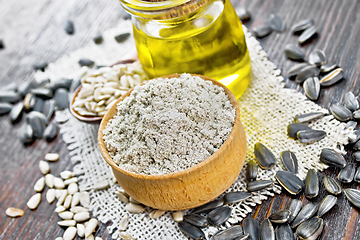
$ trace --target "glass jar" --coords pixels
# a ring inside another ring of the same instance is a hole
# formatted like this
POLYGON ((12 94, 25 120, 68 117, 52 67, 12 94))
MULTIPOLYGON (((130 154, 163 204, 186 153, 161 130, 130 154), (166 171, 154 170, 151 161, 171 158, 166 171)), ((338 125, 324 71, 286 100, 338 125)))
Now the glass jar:
POLYGON ((251 67, 250 60, 241 23, 229 0, 120 0, 122 5, 132 16, 134 35, 139 59, 150 78, 177 73, 197 73, 218 80, 229 88, 237 98, 243 94, 249 84, 251 76, 251 67))

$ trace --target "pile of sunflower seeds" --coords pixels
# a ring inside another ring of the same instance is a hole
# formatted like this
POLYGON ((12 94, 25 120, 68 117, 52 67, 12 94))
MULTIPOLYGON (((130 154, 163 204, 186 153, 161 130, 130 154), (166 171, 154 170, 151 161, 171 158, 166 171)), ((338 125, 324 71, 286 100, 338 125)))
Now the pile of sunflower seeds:
POLYGON ((104 116, 106 112, 116 100, 130 89, 148 79, 139 61, 129 64, 119 64, 112 67, 102 67, 90 73, 81 79, 82 87, 74 101, 72 107, 74 111, 83 116, 104 116))
POLYGON ((58 135, 58 127, 52 120, 53 115, 55 110, 62 110, 68 107, 69 90, 71 92, 78 86, 78 82, 68 79, 63 78, 56 81, 50 82, 50 79, 46 79, 40 82, 24 82, 18 86, 11 84, 3 88, 0 92, 0 115, 9 114, 10 121, 14 124, 19 122, 26 111, 26 123, 19 135, 20 141, 25 145, 33 143, 37 138, 42 138, 49 142, 51 142, 58 135))
MULTIPOLYGON (((58 221, 58 225, 65 228, 65 231, 62 237, 55 238, 58 240, 71 240, 75 238, 76 234, 81 238, 94 239, 94 235, 98 222, 95 218, 91 218, 88 208, 90 205, 90 194, 86 191, 79 192, 78 183, 77 185, 78 179, 73 172, 67 170, 60 173, 60 177, 56 177, 50 173, 50 167, 49 162, 57 162, 60 156, 56 153, 49 153, 45 155, 44 160, 40 160, 39 165, 40 172, 45 176, 38 179, 33 187, 36 193, 28 200, 27 205, 29 209, 34 210, 38 207, 42 199, 42 193, 47 185, 48 189, 45 196, 48 203, 51 204, 57 199, 55 211, 61 220, 58 221)), ((6 210, 6 214, 10 217, 19 217, 24 215, 24 210, 11 207, 6 210)), ((98 183, 98 185, 93 186, 92 190, 100 190, 106 188, 105 183, 98 183)), ((102 238, 96 237, 95 238, 97 240, 102 238)), ((109 186, 107 182, 107 187, 109 186)))

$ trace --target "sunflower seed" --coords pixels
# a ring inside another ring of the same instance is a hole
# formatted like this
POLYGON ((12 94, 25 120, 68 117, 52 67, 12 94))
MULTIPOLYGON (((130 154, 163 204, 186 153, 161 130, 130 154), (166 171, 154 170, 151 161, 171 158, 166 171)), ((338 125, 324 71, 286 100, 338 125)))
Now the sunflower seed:
POLYGON ((0 91, 0 102, 14 103, 18 102, 21 98, 21 96, 17 93, 14 91, 0 91))
POLYGON ((310 169, 307 173, 305 180, 305 196, 310 199, 315 197, 318 195, 319 191, 319 182, 316 170, 314 169, 310 169))
MULTIPOLYGON (((33 97, 34 99, 34 103, 32 111, 33 109, 33 112, 37 112, 41 113, 43 106, 44 100, 41 98, 35 96, 33 97)), ((46 120, 46 116, 44 114, 44 116, 46 120)))
POLYGON ((55 103, 58 110, 63 110, 67 108, 68 108, 69 104, 68 97, 68 90, 64 88, 60 88, 56 90, 54 96, 55 103))
POLYGON ((327 63, 326 63, 322 65, 321 64, 320 71, 322 73, 327 73, 333 70, 337 67, 337 64, 335 63, 329 62, 327 63))
MULTIPOLYGON (((62 179, 66 180, 74 176, 75 176, 73 172, 67 170, 62 172, 61 171, 60 175, 62 179)), ((46 159, 46 156, 45 157, 46 159)))
POLYGON ((70 206, 72 201, 72 195, 67 195, 64 201, 63 205, 67 210, 70 206))
MULTIPOLYGON (((360 140, 358 140, 353 147, 354 150, 360 150, 360 140)), ((356 161, 360 161, 360 156, 357 156, 360 154, 355 154, 354 152, 353 156, 354 156, 356 161)))
POLYGON ((68 185, 72 183, 77 183, 78 182, 78 178, 76 177, 71 177, 73 178, 66 179, 64 182, 65 185, 68 185))
POLYGON ((317 30, 315 26, 312 26, 308 28, 303 32, 300 34, 302 35, 300 35, 298 40, 299 44, 303 44, 311 40, 317 36, 317 30))
POLYGON ((18 103, 12 107, 12 108, 9 114, 9 117, 12 123, 14 123, 18 122, 21 118, 23 112, 24 106, 23 102, 20 102, 18 103))
POLYGON ((74 220, 62 220, 64 221, 59 221, 58 224, 59 226, 66 227, 74 226, 76 225, 76 221, 74 220))
POLYGON ((360 110, 357 110, 353 112, 353 118, 359 120, 360 120, 360 110))
POLYGON ((114 37, 117 42, 120 43, 124 41, 130 37, 130 33, 122 33, 124 34, 120 34, 114 37))
POLYGON ((343 156, 335 151, 331 149, 327 148, 324 148, 321 153, 320 156, 320 161, 330 166, 342 168, 345 167, 346 163, 346 162, 343 156))
POLYGON ((315 77, 318 76, 319 72, 319 69, 315 66, 310 65, 308 66, 303 68, 298 74, 295 79, 296 82, 298 83, 302 83, 307 79, 311 77, 315 77))
POLYGON ((301 209, 302 204, 300 200, 296 199, 294 199, 290 202, 289 202, 286 208, 287 209, 291 212, 290 216, 288 220, 289 223, 291 223, 295 218, 297 216, 301 209))
POLYGON ((102 181, 96 182, 92 188, 92 189, 96 191, 100 190, 104 190, 110 187, 109 182, 106 180, 102 181))
POLYGON ((54 211, 54 212, 58 213, 62 212, 66 210, 64 206, 60 205, 61 206, 56 207, 54 211))
MULTIPOLYGON (((324 113, 320 112, 310 112, 312 113, 308 113, 296 115, 294 119, 295 123, 306 123, 322 118, 324 115, 324 113)), ((303 129, 301 130, 305 130, 307 129, 303 129)))
POLYGON ((354 179, 355 182, 360 183, 360 168, 358 168, 355 174, 354 179))
POLYGON ((325 176, 324 179, 323 183, 326 190, 330 193, 334 195, 339 195, 342 191, 342 189, 338 182, 334 179, 330 177, 325 176))
POLYGON ((75 238, 77 230, 74 226, 69 226, 71 227, 68 227, 65 231, 63 235, 63 239, 66 240, 71 240, 75 238))
POLYGON ((294 173, 286 171, 278 171, 275 176, 277 180, 283 188, 291 194, 293 195, 297 195, 299 193, 303 190, 305 186, 302 180, 295 175, 294 173))
POLYGON ((261 38, 266 36, 270 34, 272 31, 271 27, 269 25, 265 24, 260 24, 262 25, 259 25, 253 28, 253 32, 254 34, 257 38, 261 38))
POLYGON ((97 44, 101 44, 103 42, 103 38, 101 34, 99 32, 93 39, 94 43, 97 44))
POLYGON ((259 230, 260 228, 259 223, 257 220, 248 217, 243 220, 243 230, 245 234, 249 234, 249 240, 255 240, 259 239, 259 230))
POLYGON ((343 79, 344 77, 343 69, 341 68, 336 68, 336 69, 332 71, 326 75, 322 78, 320 80, 320 85, 324 87, 330 86, 333 85, 343 79))
POLYGON ((347 188, 349 189, 344 189, 345 194, 348 200, 354 205, 359 208, 360 208, 360 191, 355 189, 347 188))
POLYGON ((353 154, 353 158, 354 156, 355 161, 360 162, 360 151, 355 152, 353 154))
POLYGON ((71 183, 71 185, 70 183, 68 187, 67 190, 68 188, 68 193, 72 195, 76 193, 77 191, 78 193, 78 187, 77 183, 71 183))
POLYGON ((276 239, 292 240, 294 239, 294 235, 290 226, 288 223, 286 223, 284 224, 278 225, 275 230, 276 239))
POLYGON ((318 207, 312 203, 310 202, 304 206, 298 214, 294 220, 291 224, 292 229, 293 228, 296 227, 305 221, 313 216, 314 216, 318 209, 318 207))
MULTIPOLYGON (((58 199, 58 203, 57 201, 56 206, 59 206, 63 204, 68 194, 67 190, 63 190, 61 193, 60 197, 58 199)), ((66 208, 65 205, 64 207, 66 208)))
POLYGON ((120 231, 124 231, 126 230, 128 226, 130 221, 129 222, 129 218, 128 214, 125 214, 123 218, 120 221, 118 226, 118 230, 120 231))
POLYGON ((276 161, 276 159, 274 155, 266 146, 261 143, 256 143, 254 147, 254 153, 257 161, 259 165, 262 169, 266 169, 275 165, 276 161))
POLYGON ((285 209, 284 210, 280 210, 271 214, 269 217, 269 220, 274 223, 276 223, 278 224, 287 222, 291 214, 291 212, 289 210, 285 209))
POLYGON ((233 226, 224 230, 221 230, 215 233, 210 239, 211 240, 221 240, 236 239, 239 237, 243 236, 243 230, 241 226, 237 225, 233 226))
POLYGON ((30 93, 28 93, 25 97, 23 103, 24 101, 24 104, 25 110, 29 111, 33 109, 35 105, 36 101, 36 99, 34 95, 30 93))
POLYGON ((46 160, 50 162, 54 162, 58 161, 59 157, 59 154, 55 153, 47 153, 44 158, 46 160))
POLYGON ((209 223, 207 217, 197 214, 192 213, 187 215, 186 215, 183 217, 184 221, 185 221, 195 226, 202 228, 207 227, 209 223))
POLYGON ((0 102, 0 116, 6 114, 10 112, 13 106, 14 105, 9 104, 11 103, 4 102, 0 102))
POLYGON ((312 143, 318 141, 319 141, 322 139, 326 136, 326 132, 325 132, 322 130, 316 130, 310 129, 312 130, 302 130, 297 132, 297 138, 301 141, 299 142, 306 143, 312 143))
POLYGON ((302 69, 310 65, 307 63, 300 63, 298 64, 297 64, 292 67, 288 70, 287 75, 288 77, 293 79, 294 77, 295 79, 296 75, 300 73, 302 69))
POLYGON ((54 180, 54 185, 56 189, 63 189, 65 188, 65 184, 63 180, 61 178, 55 177, 54 180))
POLYGON ((50 167, 48 163, 42 160, 40 160, 39 163, 39 168, 41 173, 45 175, 50 172, 50 167))
POLYGON ((46 116, 47 120, 50 120, 52 117, 54 113, 55 109, 55 100, 52 99, 44 101, 41 112, 46 116))
POLYGON ((52 123, 50 124, 44 129, 42 138, 49 142, 53 141, 56 137, 58 133, 58 128, 56 124, 52 123))
POLYGON ((354 111, 358 109, 359 107, 359 103, 355 96, 352 92, 349 92, 345 94, 344 99, 344 103, 345 107, 349 109, 349 110, 353 112, 354 111))
POLYGON ((75 207, 71 207, 70 210, 70 211, 74 213, 74 214, 82 212, 88 212, 88 209, 87 209, 83 207, 77 206, 73 206, 75 207))
POLYGON ((80 213, 76 213, 73 217, 74 220, 78 222, 82 222, 87 220, 90 219, 90 215, 89 212, 78 212, 80 213))
POLYGON ((320 235, 323 229, 323 219, 322 219, 318 217, 314 217, 308 220, 303 223, 297 228, 296 233, 300 239, 309 240, 313 240, 317 239, 320 235))
POLYGON ((255 160, 250 160, 247 165, 246 170, 246 179, 247 181, 251 181, 256 180, 256 178, 258 170, 258 166, 255 160))
POLYGON ((119 192, 115 192, 115 193, 121 202, 125 203, 126 205, 129 201, 129 199, 124 195, 120 192, 118 191, 119 192))
POLYGON ((311 19, 306 19, 304 20, 303 20, 295 24, 291 27, 291 32, 294 34, 299 34, 310 27, 314 25, 314 21, 311 19))
MULTIPOLYGON (((231 213, 231 208, 227 206, 223 206, 216 208, 208 213, 208 218, 209 222, 213 225, 218 226, 222 224, 230 217, 231 213)), ((184 217, 185 219, 185 216, 184 217)))
POLYGON ((126 204, 125 209, 126 210, 131 213, 140 213, 144 211, 145 210, 144 207, 141 206, 141 205, 130 202, 131 203, 126 204))
POLYGON ((95 230, 98 224, 98 220, 94 218, 91 218, 88 223, 85 227, 85 237, 87 237, 91 235, 95 230))
POLYGON ((90 196, 88 192, 80 192, 80 202, 82 206, 88 208, 90 205, 90 196))
POLYGON ((251 197, 251 193, 238 191, 239 192, 230 192, 225 194, 223 198, 226 204, 235 203, 241 201, 242 201, 251 197))
POLYGON ((128 240, 136 240, 136 238, 133 238, 130 234, 126 232, 121 232, 120 230, 119 237, 120 235, 121 239, 128 240))
POLYGON ((95 63, 95 62, 89 59, 80 59, 78 62, 81 67, 85 66, 90 67, 92 67, 95 63))
POLYGON ((351 143, 355 143, 360 140, 360 129, 357 130, 352 133, 356 136, 351 138, 349 136, 349 142, 351 143))
POLYGON ((204 232, 201 229, 186 222, 182 221, 183 222, 179 222, 178 225, 181 231, 182 232, 187 236, 193 239, 197 239, 201 240, 202 239, 206 239, 204 232))
POLYGON ((256 181, 248 182, 247 185, 247 190, 250 192, 258 191, 268 187, 271 185, 272 185, 273 181, 269 180, 258 180, 256 181))
POLYGON ((42 178, 38 179, 34 186, 34 190, 37 192, 42 192, 45 186, 45 179, 44 177, 40 177, 42 178))
POLYGON ((158 209, 151 211, 149 214, 149 216, 153 219, 159 218, 159 217, 163 215, 166 211, 162 210, 156 210, 158 209))
POLYGON ((37 207, 41 201, 41 194, 39 193, 37 193, 34 195, 28 200, 27 205, 29 208, 29 209, 33 210, 37 208, 37 207))
POLYGON ((54 177, 55 179, 54 175, 50 174, 46 174, 45 177, 45 183, 49 188, 53 188, 54 186, 54 177))
POLYGON ((319 49, 315 49, 315 50, 311 52, 308 58, 308 61, 310 64, 318 66, 318 67, 326 63, 327 61, 325 53, 321 50, 319 49))
POLYGON ((24 215, 24 211, 22 209, 10 207, 6 209, 6 215, 10 217, 20 217, 24 215))
POLYGON ((326 213, 335 205, 337 201, 337 197, 336 197, 332 195, 327 195, 321 202, 319 206, 318 213, 317 211, 317 216, 320 217, 324 215, 326 213))
POLYGON ((45 88, 34 88, 33 90, 32 88, 30 92, 37 97, 41 98, 45 100, 45 99, 49 99, 53 97, 53 91, 51 89, 45 88))
POLYGON ((180 211, 176 211, 178 212, 173 212, 172 216, 175 222, 178 222, 183 221, 184 212, 180 211))
POLYGON ((298 172, 298 164, 296 156, 293 152, 289 151, 282 151, 280 155, 280 159, 281 159, 284 170, 290 171, 291 172, 295 174, 298 172))
POLYGON ((262 223, 260 224, 259 237, 260 240, 275 240, 275 235, 272 223, 271 222, 269 219, 264 219, 262 223))
POLYGON ((304 60, 305 54, 305 52, 299 47, 293 44, 287 44, 284 50, 286 55, 289 59, 297 61, 301 61, 304 60))
POLYGON ((236 12, 240 20, 244 22, 250 20, 251 16, 250 12, 245 8, 240 8, 236 10, 236 12))
POLYGON ((320 92, 320 85, 318 77, 311 77, 307 79, 306 79, 304 83, 303 82, 303 86, 305 93, 305 95, 311 100, 317 100, 319 96, 320 92))
POLYGON ((65 29, 64 29, 66 33, 70 35, 74 34, 75 31, 74 24, 71 20, 68 20, 66 23, 65 29))
POLYGON ((348 121, 352 116, 352 112, 350 110, 343 106, 337 104, 333 104, 329 109, 332 114, 337 120, 342 121, 348 121))
POLYGON ((356 128, 357 124, 358 123, 354 121, 351 121, 347 122, 344 128, 344 130, 350 129, 353 130, 356 128))
POLYGON ((48 189, 47 193, 46 194, 46 199, 49 204, 51 204, 55 199, 55 189, 48 189))
POLYGON ((78 236, 82 238, 86 237, 85 236, 85 228, 84 224, 78 224, 80 223, 76 224, 77 232, 78 236))
POLYGON ((272 30, 279 32, 283 32, 285 29, 285 24, 281 17, 275 14, 271 14, 267 22, 269 26, 270 26, 272 30))
POLYGON ((297 139, 297 133, 302 130, 311 130, 311 128, 304 124, 298 123, 291 123, 293 124, 289 124, 287 128, 288 134, 289 137, 295 139, 297 139))
POLYGON ((75 214, 69 211, 63 211, 65 212, 58 213, 58 215, 61 219, 66 220, 71 220, 73 217, 74 215, 75 214))
POLYGON ((192 212, 193 213, 206 213, 218 207, 223 206, 224 202, 224 200, 222 199, 218 199, 214 200, 201 206, 195 208, 192 212))
POLYGON ((343 183, 351 183, 353 181, 355 173, 355 165, 353 164, 348 164, 342 169, 341 169, 338 175, 338 180, 343 183))
POLYGON ((34 136, 37 138, 41 138, 44 130, 48 121, 47 122, 46 116, 39 112, 33 111, 26 115, 27 123, 30 125, 34 132, 34 136))

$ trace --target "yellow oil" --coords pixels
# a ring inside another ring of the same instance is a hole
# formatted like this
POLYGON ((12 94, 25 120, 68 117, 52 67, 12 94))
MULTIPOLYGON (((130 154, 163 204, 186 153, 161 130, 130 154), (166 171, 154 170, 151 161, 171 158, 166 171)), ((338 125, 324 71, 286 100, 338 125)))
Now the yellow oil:
POLYGON ((219 81, 228 87, 238 99, 244 93, 250 81, 251 75, 251 67, 250 60, 241 23, 231 4, 228 0, 215 0, 212 4, 208 4, 204 8, 190 16, 171 20, 162 20, 140 19, 134 22, 134 34, 139 58, 146 72, 151 78, 176 73, 194 73, 201 74, 219 81))

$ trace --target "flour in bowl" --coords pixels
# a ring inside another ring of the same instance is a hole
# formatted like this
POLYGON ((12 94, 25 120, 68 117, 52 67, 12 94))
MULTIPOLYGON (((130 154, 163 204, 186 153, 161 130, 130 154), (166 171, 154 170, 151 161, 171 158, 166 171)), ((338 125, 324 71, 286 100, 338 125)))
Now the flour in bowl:
POLYGON ((196 165, 210 156, 221 147, 231 133, 235 120, 235 110, 223 88, 215 85, 210 81, 205 81, 199 77, 188 74, 183 74, 177 78, 152 80, 141 86, 135 87, 131 94, 117 105, 117 113, 108 123, 103 132, 103 137, 106 147, 115 163, 121 168, 127 171, 141 174, 154 175, 177 172, 196 165))

